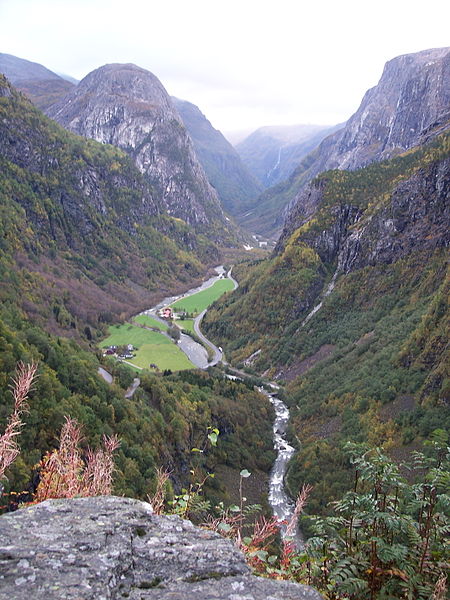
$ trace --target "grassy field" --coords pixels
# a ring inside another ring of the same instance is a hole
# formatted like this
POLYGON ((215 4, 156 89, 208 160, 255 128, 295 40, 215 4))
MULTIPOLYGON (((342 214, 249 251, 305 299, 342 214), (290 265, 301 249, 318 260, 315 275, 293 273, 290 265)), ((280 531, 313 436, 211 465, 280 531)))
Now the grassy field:
POLYGON ((162 323, 151 317, 147 315, 139 315, 135 317, 134 316, 133 321, 134 321, 141 324, 151 327, 166 331, 168 329, 168 325, 166 323, 162 323))
POLYGON ((184 320, 177 320, 176 323, 177 326, 185 330, 190 332, 194 332, 194 323, 193 319, 186 319, 184 320))
POLYGON ((139 350, 135 351, 136 356, 129 360, 129 362, 139 367, 148 369, 150 364, 156 364, 160 370, 169 369, 173 371, 195 368, 195 367, 173 341, 161 334, 128 324, 111 326, 109 330, 110 335, 106 339, 101 342, 100 346, 104 348, 113 345, 119 345, 132 344, 139 350))
POLYGON ((226 292, 232 290, 234 286, 232 281, 228 279, 220 279, 210 287, 197 293, 180 300, 173 304, 172 307, 174 310, 179 312, 184 311, 191 313, 198 314, 211 305, 216 300, 226 292))

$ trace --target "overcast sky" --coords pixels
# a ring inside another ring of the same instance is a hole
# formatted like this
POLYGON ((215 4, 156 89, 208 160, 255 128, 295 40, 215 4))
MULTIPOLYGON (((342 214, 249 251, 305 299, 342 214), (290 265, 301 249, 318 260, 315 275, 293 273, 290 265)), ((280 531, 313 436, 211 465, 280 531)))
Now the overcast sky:
POLYGON ((398 55, 430 48, 450 45, 450 2, 446 0, 379 0, 368 2, 361 0, 222 0, 29 0, 0 0, 1 45, 0 51, 40 63, 54 71, 66 73, 80 79, 94 69, 106 63, 132 62, 153 72, 161 81, 170 94, 191 101, 199 107, 215 127, 227 133, 234 130, 251 130, 263 125, 308 123, 333 124, 345 121, 357 108, 365 91, 379 80, 385 62, 398 55))

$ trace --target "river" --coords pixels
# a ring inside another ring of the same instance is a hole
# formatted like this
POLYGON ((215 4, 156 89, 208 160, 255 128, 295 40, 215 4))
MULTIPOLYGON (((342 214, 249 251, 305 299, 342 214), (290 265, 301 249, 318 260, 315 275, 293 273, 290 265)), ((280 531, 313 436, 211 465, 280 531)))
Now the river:
MULTIPOLYGON (((295 505, 286 492, 284 482, 288 464, 296 450, 287 442, 286 434, 289 418, 289 411, 285 403, 277 397, 275 393, 269 393, 263 388, 259 388, 260 392, 266 395, 274 407, 276 416, 273 426, 273 441, 274 447, 277 452, 277 457, 271 471, 269 483, 269 501, 274 516, 281 522, 280 532, 283 539, 286 528, 285 522, 289 522, 293 514, 295 505)), ((195 331, 214 352, 214 358, 209 363, 207 353, 204 347, 193 340, 190 336, 182 334, 179 346, 197 367, 205 369, 209 366, 216 364, 223 358, 222 350, 216 346, 201 333, 199 326, 206 309, 195 320, 195 331)), ((223 266, 219 266, 215 268, 217 275, 212 277, 197 287, 179 296, 173 296, 165 298, 155 306, 141 313, 149 315, 158 320, 165 323, 158 315, 158 310, 179 300, 203 290, 214 284, 225 272, 223 266)), ((298 530, 293 540, 297 549, 302 549, 304 545, 303 538, 298 530)), ((127 392, 127 397, 131 398, 139 384, 139 380, 137 377, 127 392)), ((107 377, 112 378, 110 374, 100 367, 98 372, 108 381, 107 377)), ((231 268, 227 275, 234 283, 235 288, 238 286, 237 282, 231 277, 231 268)), ((278 386, 270 384, 276 391, 278 386)))
MULTIPOLYGON (((217 347, 203 336, 199 329, 200 322, 206 312, 206 310, 195 318, 194 323, 194 328, 196 333, 202 340, 213 352, 213 356, 212 360, 208 360, 208 353, 204 346, 195 341, 188 335, 182 333, 178 345, 179 347, 196 367, 204 369, 215 365, 222 360, 223 355, 221 349, 217 347)), ((177 296, 166 297, 155 306, 140 313, 148 315, 157 320, 166 323, 166 322, 158 316, 158 311, 162 308, 169 306, 180 300, 204 290, 211 286, 225 274, 224 266, 220 265, 214 268, 217 274, 204 282, 199 286, 177 296)), ((231 268, 227 276, 237 285, 231 276, 231 268)))
MULTIPOLYGON (((289 420, 289 410, 285 403, 281 400, 273 393, 269 393, 263 388, 259 388, 270 400, 274 408, 276 417, 273 426, 273 439, 274 447, 277 452, 277 457, 271 471, 269 483, 269 494, 268 499, 274 516, 281 522, 280 529, 281 538, 285 538, 286 526, 292 517, 294 512, 295 504, 286 492, 284 482, 288 464, 296 450, 288 442, 286 438, 286 433, 289 420)), ((297 549, 300 550, 304 547, 304 542, 298 527, 293 541, 297 549)))
MULTIPOLYGON (((282 539, 285 535, 286 527, 285 522, 289 522, 293 514, 295 506, 293 502, 286 492, 284 482, 288 464, 296 450, 287 442, 286 434, 289 418, 289 411, 284 402, 277 397, 275 393, 269 393, 263 388, 259 389, 267 396, 274 407, 276 416, 273 426, 273 439, 274 447, 277 452, 277 457, 271 471, 269 483, 269 501, 274 516, 281 522, 280 531, 282 539)), ((223 357, 222 350, 216 346, 200 332, 200 323, 207 309, 196 318, 194 327, 196 332, 205 344, 213 350, 214 356, 213 360, 208 362, 205 348, 183 333, 179 344, 181 348, 195 365, 204 369, 211 365, 217 364, 223 357)), ((144 312, 154 318, 160 319, 157 315, 159 309, 172 304, 180 299, 191 295, 210 287, 225 273, 223 265, 215 268, 217 274, 206 281, 198 287, 190 290, 182 295, 165 298, 159 304, 144 312)), ((293 541, 298 550, 305 546, 301 533, 297 530, 293 541)), ((231 268, 227 275, 233 282, 236 290, 238 283, 231 277, 231 268)), ((270 384, 276 389, 276 385, 270 384)))

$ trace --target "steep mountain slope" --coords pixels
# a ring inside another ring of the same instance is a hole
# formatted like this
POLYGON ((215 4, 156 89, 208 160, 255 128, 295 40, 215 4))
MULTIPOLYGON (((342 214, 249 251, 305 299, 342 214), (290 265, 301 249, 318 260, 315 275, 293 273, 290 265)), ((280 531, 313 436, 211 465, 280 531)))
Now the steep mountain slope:
POLYGON ((386 63, 382 76, 377 86, 367 91, 358 110, 340 130, 325 139, 316 149, 303 159, 287 181, 266 192, 262 200, 265 206, 288 206, 285 216, 297 201, 297 196, 308 182, 320 173, 330 169, 356 169, 374 162, 395 156, 439 134, 450 127, 450 48, 439 48, 397 57, 386 63))
POLYGON ((127 155, 118 149, 75 136, 44 116, 2 78, 0 82, 0 136, 2 236, 2 300, 16 302, 29 314, 52 330, 75 334, 87 325, 94 328, 148 303, 154 293, 170 286, 180 279, 187 281, 203 273, 204 265, 218 260, 218 252, 211 242, 197 235, 184 223, 167 215, 160 200, 127 155))
POLYGON ((276 357, 277 350, 286 340, 279 342, 271 338, 288 328, 290 337, 293 321, 299 327, 326 287, 333 273, 338 282, 349 273, 383 264, 392 264, 418 252, 431 254, 449 243, 449 179, 450 159, 448 155, 450 134, 442 134, 435 143, 419 148, 393 160, 375 164, 357 171, 329 171, 318 177, 304 190, 302 198, 290 216, 272 258, 256 265, 250 272, 250 278, 226 302, 230 304, 220 319, 209 316, 211 330, 217 329, 224 333, 224 345, 227 332, 240 350, 236 351, 235 358, 242 358, 252 353, 255 342, 235 343, 240 333, 251 332, 248 337, 258 339, 268 353, 262 352, 258 360, 263 368, 280 362, 276 357), (232 323, 230 331, 226 331, 228 319, 239 318, 240 323, 232 323), (266 307, 262 312, 251 308, 262 304, 266 307))
MULTIPOLYGON (((97 446, 103 434, 117 433, 123 442, 117 453, 116 493, 144 497, 155 488, 155 466, 163 465, 172 472, 171 484, 175 490, 189 486, 191 447, 204 447, 209 426, 221 428, 221 441, 217 448, 195 458, 194 465, 203 474, 219 465, 239 471, 245 467, 268 472, 272 461, 271 406, 251 387, 224 380, 222 372, 217 376, 193 372, 163 377, 140 372, 141 386, 132 399, 124 400, 124 392, 133 380, 134 372, 114 361, 105 365, 115 378, 110 386, 97 373, 100 358, 96 351, 96 339, 109 324, 145 308, 178 286, 186 288, 205 274, 205 264, 219 260, 214 244, 194 233, 186 224, 167 215, 158 197, 128 155, 116 148, 76 136, 43 115, 24 96, 18 93, 0 76, 0 428, 2 433, 14 400, 8 387, 18 361, 38 361, 40 373, 30 395, 30 406, 20 438, 21 454, 0 484, 6 490, 25 491, 21 498, 28 500, 39 479, 36 467, 45 452, 53 450, 66 414, 78 419, 84 426, 83 433, 88 443, 97 446)), ((208 486, 214 502, 228 495, 223 485, 208 486)), ((15 496, 2 496, 2 510, 8 502, 15 504, 15 496)))
POLYGON ((354 171, 328 171, 317 178, 305 189, 289 219, 272 259, 233 272, 240 280, 240 288, 207 315, 205 326, 234 362, 246 364, 288 382, 289 399, 293 408, 293 432, 301 439, 302 449, 291 467, 290 482, 294 493, 304 480, 316 484, 311 511, 323 510, 328 500, 346 486, 345 463, 341 450, 344 440, 367 441, 373 445, 386 443, 395 457, 410 451, 412 441, 417 446, 433 429, 450 427, 448 372, 450 361, 448 296, 449 292, 448 247, 450 243, 450 133, 445 133, 430 143, 395 158, 354 171))
POLYGON ((46 111, 49 116, 71 131, 100 142, 115 145, 128 153, 154 189, 154 196, 161 199, 167 213, 186 222, 200 232, 206 233, 218 243, 230 243, 234 241, 236 232, 231 223, 224 215, 215 191, 210 185, 193 149, 192 143, 180 118, 167 93, 157 78, 150 72, 131 64, 113 64, 104 66, 87 75, 69 95, 46 111))
POLYGON ((191 103, 177 98, 171 98, 187 129, 193 142, 196 153, 207 175, 210 182, 216 189, 222 204, 226 211, 238 219, 249 207, 253 205, 256 198, 263 189, 261 184, 254 178, 243 164, 237 152, 225 138, 220 131, 216 130, 201 112, 198 107, 191 103))
POLYGON ((0 53, 0 73, 4 74, 13 85, 28 96, 37 107, 44 110, 64 96, 74 87, 74 84, 56 74, 40 64, 16 57, 9 54, 0 53))
POLYGON ((273 186, 282 181, 287 179, 298 165, 302 158, 319 145, 322 140, 336 129, 328 126, 308 125, 294 125, 292 126, 269 126, 261 127, 236 145, 236 149, 243 162, 254 176, 262 183, 265 188, 273 186))

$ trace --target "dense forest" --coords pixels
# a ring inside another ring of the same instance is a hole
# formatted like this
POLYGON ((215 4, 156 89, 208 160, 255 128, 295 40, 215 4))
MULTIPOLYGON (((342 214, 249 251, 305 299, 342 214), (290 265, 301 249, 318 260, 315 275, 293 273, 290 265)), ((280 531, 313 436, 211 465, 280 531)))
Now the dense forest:
POLYGON ((205 329, 216 342, 222 344, 235 363, 285 383, 286 400, 291 407, 291 438, 300 449, 289 466, 288 485, 294 496, 305 481, 315 485, 307 509, 311 513, 328 511, 330 501, 337 498, 348 486, 349 464, 342 449, 348 440, 383 446, 390 455, 400 461, 419 448, 435 428, 450 429, 448 364, 449 288, 446 241, 448 234, 448 176, 441 177, 437 193, 431 184, 448 171, 449 138, 447 133, 428 146, 412 150, 403 156, 353 172, 333 171, 322 174, 311 185, 321 196, 313 214, 293 213, 273 256, 268 260, 237 266, 234 271, 241 284, 234 294, 217 301, 206 317, 205 329), (323 306, 309 319, 305 318, 321 300, 323 306), (385 230, 393 221, 398 229, 393 235, 385 230), (431 208, 427 213, 424 198, 431 208))
MULTIPOLYGON (((18 362, 38 361, 39 373, 29 401, 30 408, 21 437, 22 453, 8 473, 4 491, 33 491, 39 478, 36 467, 43 455, 58 444, 57 438, 66 414, 82 423, 86 445, 97 445, 103 434, 117 433, 122 441, 117 456, 116 493, 145 498, 155 484, 155 467, 161 465, 172 471, 171 482, 177 490, 188 481, 192 447, 201 447, 207 437, 208 427, 220 429, 221 445, 195 458, 205 470, 219 463, 236 470, 246 468, 267 473, 273 459, 271 443, 271 409, 265 398, 248 386, 223 379, 223 374, 194 373, 159 376, 142 373, 140 388, 131 400, 124 400, 124 392, 135 375, 131 369, 111 362, 107 367, 113 372, 115 384, 107 385, 97 373, 100 355, 95 343, 106 334, 107 326, 148 307, 153 300, 169 291, 188 287, 205 275, 205 265, 217 264, 219 254, 216 246, 179 219, 169 217, 129 157, 118 149, 73 135, 40 113, 2 78, 0 82, 0 137, 2 148, 0 176, 1 246, 0 269, 0 427, 2 431, 14 403, 8 387, 18 362)), ((211 480, 219 496, 226 497, 224 486, 211 480)))
MULTIPOLYGON (((98 360, 91 352, 82 351, 75 341, 50 335, 21 317, 19 312, 2 314, 0 337, 1 421, 2 428, 12 410, 13 400, 8 388, 18 361, 39 361, 38 375, 29 400, 29 410, 20 439, 22 452, 7 474, 5 490, 32 492, 38 481, 37 465, 44 454, 58 445, 58 435, 67 414, 76 419, 83 425, 84 445, 97 446, 103 435, 117 434, 122 442, 116 456, 115 493, 144 498, 153 490, 155 483, 155 467, 162 466, 171 472, 171 483, 177 492, 189 481, 192 460, 204 472, 213 471, 219 464, 239 470, 245 467, 256 472, 268 473, 274 458, 271 439, 272 410, 265 397, 246 385, 224 379, 222 373, 184 372, 162 376, 140 373, 141 385, 132 399, 125 400, 124 393, 135 375, 128 367, 111 362, 108 367, 115 377, 115 384, 109 385, 97 374, 98 360), (191 448, 204 448, 209 428, 219 428, 220 442, 216 447, 209 447, 200 455, 191 455, 191 448)), ((225 499, 227 493, 220 481, 210 480, 216 498, 225 499)))

